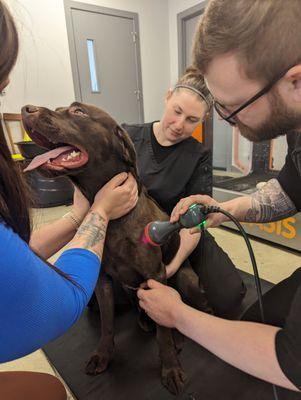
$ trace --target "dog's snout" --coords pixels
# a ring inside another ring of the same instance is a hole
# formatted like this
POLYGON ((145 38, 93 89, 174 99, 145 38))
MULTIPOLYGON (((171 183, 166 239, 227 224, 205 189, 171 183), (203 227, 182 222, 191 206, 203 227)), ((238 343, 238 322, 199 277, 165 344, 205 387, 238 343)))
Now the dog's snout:
POLYGON ((31 114, 33 114, 39 112, 39 108, 35 106, 31 105, 27 105, 26 107, 25 105, 25 109, 26 113, 31 114))
POLYGON ((32 127, 39 117, 40 116, 41 108, 31 105, 26 105, 22 107, 21 112, 22 117, 22 121, 26 130, 31 130, 32 127))

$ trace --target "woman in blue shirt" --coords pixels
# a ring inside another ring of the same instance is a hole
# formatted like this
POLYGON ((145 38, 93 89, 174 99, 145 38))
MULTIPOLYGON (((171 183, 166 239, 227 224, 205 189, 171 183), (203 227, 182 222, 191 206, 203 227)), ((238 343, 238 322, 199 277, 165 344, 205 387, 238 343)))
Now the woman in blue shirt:
MULTIPOLYGON (((61 335, 77 321, 91 296, 97 281, 108 222, 127 213, 135 206, 137 199, 137 189, 135 179, 125 173, 117 175, 98 192, 91 207, 81 193, 75 190, 75 199, 73 211, 62 220, 31 234, 28 208, 29 200, 22 177, 11 158, 2 127, 0 126, 0 302, 0 362, 6 362, 23 356, 32 352, 61 335), (44 261, 67 243, 70 239, 68 249, 64 251, 53 266, 44 261)), ((15 372, 1 372, 0 377, 0 397, 7 400, 28 399, 61 400, 66 399, 66 392, 59 380, 46 374, 15 372)), ((18 50, 18 35, 12 17, 4 4, 0 0, 0 93, 9 82, 9 75, 16 61, 18 50)))

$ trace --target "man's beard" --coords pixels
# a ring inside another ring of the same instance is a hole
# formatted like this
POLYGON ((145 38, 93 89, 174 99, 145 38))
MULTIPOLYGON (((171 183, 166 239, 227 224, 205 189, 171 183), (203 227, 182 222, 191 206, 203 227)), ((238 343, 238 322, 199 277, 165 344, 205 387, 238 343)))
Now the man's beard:
POLYGON ((277 138, 279 136, 284 135, 290 132, 295 130, 299 130, 301 125, 301 113, 292 110, 285 104, 280 95, 276 92, 271 92, 270 95, 271 115, 267 120, 258 127, 253 129, 238 120, 237 122, 237 126, 239 129, 241 134, 247 139, 253 142, 260 142, 277 138))

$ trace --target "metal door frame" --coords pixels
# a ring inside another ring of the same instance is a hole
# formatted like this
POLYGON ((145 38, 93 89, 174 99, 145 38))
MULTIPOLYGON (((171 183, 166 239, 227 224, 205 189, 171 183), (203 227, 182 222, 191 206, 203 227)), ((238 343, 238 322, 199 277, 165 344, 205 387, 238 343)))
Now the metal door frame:
POLYGON ((178 68, 179 76, 182 75, 185 69, 185 65, 186 45, 186 32, 184 28, 186 21, 199 15, 203 14, 204 9, 208 2, 208 0, 203 0, 198 4, 183 11, 177 14, 177 19, 178 41, 178 68))
POLYGON ((82 95, 80 87, 80 79, 75 42, 74 29, 72 21, 72 10, 88 11, 99 14, 103 14, 130 19, 134 21, 135 32, 132 33, 135 38, 136 69, 137 75, 137 88, 140 92, 141 98, 142 100, 138 102, 139 111, 142 121, 136 121, 143 123, 144 121, 144 112, 142 84, 141 62, 140 45, 139 22, 139 18, 138 13, 135 13, 122 10, 109 8, 70 0, 64 0, 65 15, 68 38, 73 81, 76 101, 82 101, 82 95))
MULTIPOLYGON (((204 9, 208 2, 208 0, 203 0, 198 4, 183 11, 177 14, 177 20, 178 42, 178 76, 180 76, 184 73, 186 66, 185 67, 186 43, 186 37, 185 24, 188 20, 204 13, 204 9)), ((212 110, 206 118, 203 125, 208 133, 204 138, 204 145, 213 151, 213 114, 212 110)))

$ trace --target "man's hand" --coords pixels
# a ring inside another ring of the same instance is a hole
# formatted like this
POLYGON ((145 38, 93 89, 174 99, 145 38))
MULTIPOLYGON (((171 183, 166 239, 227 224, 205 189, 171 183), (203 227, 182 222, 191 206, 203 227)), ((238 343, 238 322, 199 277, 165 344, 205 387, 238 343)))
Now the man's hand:
MULTIPOLYGON (((173 210, 170 218, 170 222, 174 223, 174 222, 178 221, 179 217, 185 213, 189 208, 193 204, 201 204, 211 206, 223 207, 219 203, 209 196, 205 195, 192 195, 188 197, 181 199, 178 203, 173 210)), ((217 227, 222 223, 228 220, 226 216, 220 213, 213 213, 207 215, 206 221, 206 225, 209 229, 209 227, 217 227)), ((190 233, 198 233, 200 229, 196 228, 190 229, 190 233)))
POLYGON ((171 328, 176 326, 176 318, 179 308, 184 305, 178 292, 172 288, 162 284, 152 279, 147 281, 148 289, 139 289, 137 293, 139 300, 139 304, 154 321, 160 325, 165 326, 171 328))

